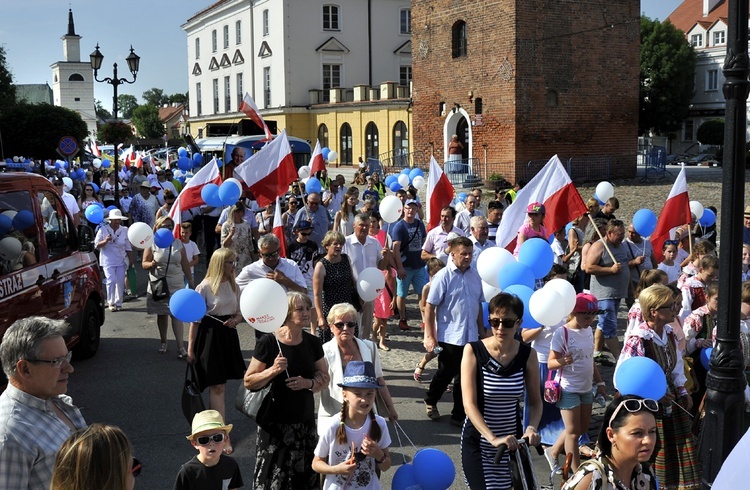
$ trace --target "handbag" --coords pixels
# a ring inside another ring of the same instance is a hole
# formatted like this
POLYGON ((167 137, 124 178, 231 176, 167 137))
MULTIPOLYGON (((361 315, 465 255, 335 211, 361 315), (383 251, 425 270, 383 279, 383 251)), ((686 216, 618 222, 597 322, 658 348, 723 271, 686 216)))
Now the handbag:
POLYGON ((197 375, 194 364, 187 363, 185 378, 182 394, 181 404, 183 413, 189 424, 192 424, 193 419, 196 414, 205 410, 205 406, 203 401, 198 383, 197 375))
POLYGON ((252 391, 245 388, 244 383, 240 383, 235 399, 235 408, 242 413, 257 423, 258 415, 263 404, 270 392, 272 383, 270 383, 265 387, 257 391, 252 391))
MULTIPOLYGON (((544 385, 544 399, 547 403, 556 404, 560 400, 562 392, 560 384, 558 380, 552 378, 552 370, 549 370, 547 379, 544 385)), ((568 335, 567 328, 563 326, 565 335, 565 345, 567 351, 568 335)), ((559 370, 560 380, 562 377, 562 366, 559 370)))
POLYGON ((167 264, 165 270, 164 276, 150 281, 152 299, 155 301, 162 301, 169 298, 170 293, 167 281, 167 274, 171 259, 172 249, 170 245, 167 264))

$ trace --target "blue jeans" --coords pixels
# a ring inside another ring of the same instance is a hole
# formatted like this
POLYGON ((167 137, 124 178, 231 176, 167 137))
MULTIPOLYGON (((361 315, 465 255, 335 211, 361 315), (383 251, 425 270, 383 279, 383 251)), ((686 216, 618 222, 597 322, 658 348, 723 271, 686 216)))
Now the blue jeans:
POLYGON ((597 329, 602 331, 605 339, 617 338, 617 314, 621 300, 621 298, 614 299, 603 299, 598 301, 598 305, 599 309, 605 312, 599 315, 597 329))

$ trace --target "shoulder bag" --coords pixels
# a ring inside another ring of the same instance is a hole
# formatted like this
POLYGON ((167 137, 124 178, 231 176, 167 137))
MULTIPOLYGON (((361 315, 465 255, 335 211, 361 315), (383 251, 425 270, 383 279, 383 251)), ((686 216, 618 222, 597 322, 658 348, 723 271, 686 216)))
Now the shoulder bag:
POLYGON ((272 383, 270 383, 265 387, 258 391, 252 391, 245 388, 244 383, 240 383, 235 399, 235 408, 242 413, 254 421, 257 421, 260 410, 269 394, 271 389, 272 383))
POLYGON ((205 410, 205 407, 198 384, 197 374, 195 370, 195 365, 187 362, 187 365, 181 401, 182 409, 183 413, 189 424, 192 424, 193 419, 196 414, 205 410))
MULTIPOLYGON (((550 404, 556 404, 560 399, 562 390, 558 380, 552 378, 552 370, 548 370, 548 376, 544 386, 544 400, 550 404)), ((568 332, 566 327, 561 327, 564 329, 565 339, 565 346, 567 351, 568 337, 568 332)), ((560 375, 560 379, 562 379, 562 366, 559 370, 560 375)))
POLYGON ((151 292, 152 297, 154 301, 162 301, 169 298, 170 293, 167 281, 167 274, 169 266, 171 259, 172 250, 172 246, 170 245, 167 264, 165 270, 164 276, 158 278, 154 280, 150 280, 151 292))

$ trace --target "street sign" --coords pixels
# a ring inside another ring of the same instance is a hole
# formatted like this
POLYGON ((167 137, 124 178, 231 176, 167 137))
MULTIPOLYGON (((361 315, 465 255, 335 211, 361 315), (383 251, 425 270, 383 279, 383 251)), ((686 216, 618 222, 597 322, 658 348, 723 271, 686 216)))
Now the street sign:
POLYGON ((58 148, 60 152, 66 156, 70 157, 78 152, 78 144, 75 138, 69 136, 65 136, 60 139, 58 144, 58 148))

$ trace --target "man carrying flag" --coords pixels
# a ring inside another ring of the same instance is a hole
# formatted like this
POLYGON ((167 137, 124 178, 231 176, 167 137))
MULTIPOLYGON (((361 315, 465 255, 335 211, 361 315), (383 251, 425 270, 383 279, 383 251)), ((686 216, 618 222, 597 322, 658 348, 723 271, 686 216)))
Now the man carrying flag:
POLYGON ((219 171, 216 159, 215 158, 202 168, 190 179, 177 197, 170 211, 169 215, 174 223, 174 227, 173 231, 176 239, 179 239, 180 235, 181 214, 182 210, 186 210, 194 208, 204 204, 201 192, 204 186, 210 183, 220 185, 222 181, 219 171))
POLYGON ((279 252, 280 257, 285 258, 286 256, 286 244, 282 216, 280 200, 277 196, 275 206, 275 211, 274 215, 272 232, 279 240, 280 245, 279 252))
POLYGON ((247 115, 259 128, 263 129, 265 136, 265 141, 270 141, 273 137, 267 125, 260 114, 258 108, 249 93, 246 92, 240 105, 239 110, 247 115))

